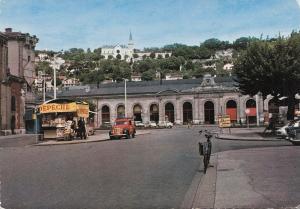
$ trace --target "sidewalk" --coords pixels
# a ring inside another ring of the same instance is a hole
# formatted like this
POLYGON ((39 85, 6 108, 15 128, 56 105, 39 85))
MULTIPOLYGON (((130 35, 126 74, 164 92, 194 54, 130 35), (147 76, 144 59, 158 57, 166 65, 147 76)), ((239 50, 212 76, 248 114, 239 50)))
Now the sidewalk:
POLYGON ((277 147, 249 149, 243 150, 227 151, 215 154, 212 159, 211 165, 208 169, 207 174, 202 177, 197 192, 193 201, 193 208, 267 208, 296 207, 300 205, 300 169, 298 165, 300 164, 300 149, 296 146, 287 146, 283 147, 277 147))
POLYGON ((217 134, 216 137, 216 138, 226 140, 236 140, 255 141, 274 141, 283 140, 275 136, 271 136, 267 134, 266 135, 266 136, 263 135, 264 127, 257 127, 253 128, 223 128, 222 132, 217 134))
MULTIPOLYGON (((108 131, 103 133, 103 131, 99 134, 98 133, 94 135, 90 136, 86 139, 81 140, 79 139, 74 140, 70 141, 62 141, 52 140, 42 141, 37 144, 34 145, 37 146, 42 146, 59 145, 75 144, 86 143, 97 142, 110 140, 108 135, 108 131)), ((143 130, 138 130, 136 134, 136 136, 147 134, 151 133, 149 132, 151 131, 143 130)))
MULTIPOLYGON (((104 141, 109 140, 108 133, 108 131, 96 131, 96 134, 88 137, 88 139, 84 140, 78 140, 78 139, 70 141, 63 141, 51 140, 39 141, 39 135, 33 134, 22 134, 14 135, 0 136, 0 148, 7 147, 22 147, 30 145, 40 146, 61 145, 72 144, 87 143, 104 141)), ((148 130, 138 130, 136 135, 138 136, 141 135, 145 134, 149 134, 151 132, 148 130)))
POLYGON ((14 135, 0 136, 0 147, 21 147, 23 146, 36 144, 38 142, 39 136, 35 134, 18 134, 14 135))

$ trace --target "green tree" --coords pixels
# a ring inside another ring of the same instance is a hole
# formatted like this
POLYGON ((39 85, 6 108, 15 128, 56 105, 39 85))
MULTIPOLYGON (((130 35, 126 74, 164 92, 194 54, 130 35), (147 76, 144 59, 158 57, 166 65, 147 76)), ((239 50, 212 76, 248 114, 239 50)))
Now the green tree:
POLYGON ((157 59, 162 59, 164 57, 160 54, 158 54, 157 59))
POLYGON ((143 81, 149 81, 154 79, 155 75, 156 74, 152 71, 146 71, 142 73, 141 78, 143 81))
POLYGON ((150 58, 154 59, 155 57, 155 53, 153 52, 151 52, 149 56, 150 56, 150 58))
POLYGON ((194 65, 192 61, 190 60, 189 59, 185 65, 185 68, 188 70, 194 70, 194 65))
MULTIPOLYGON (((58 86, 62 85, 62 82, 57 76, 56 81, 56 86, 58 86)), ((54 79, 52 79, 51 84, 53 87, 54 85, 54 79)))
POLYGON ((120 60, 122 59, 120 58, 122 58, 120 54, 117 54, 116 58, 120 60))
POLYGON ((50 66, 50 63, 45 61, 41 62, 38 62, 35 69, 37 75, 37 72, 41 71, 41 72, 49 75, 53 74, 53 70, 50 66))
POLYGON ((288 105, 288 119, 293 119, 294 115, 294 110, 296 101, 295 94, 300 92, 300 47, 300 37, 299 33, 292 33, 290 37, 285 39, 281 37, 274 42, 260 41, 251 42, 244 53, 238 57, 235 63, 235 72, 237 76, 240 90, 245 94, 253 95, 260 92, 266 97, 269 93, 276 98, 286 96, 288 105))

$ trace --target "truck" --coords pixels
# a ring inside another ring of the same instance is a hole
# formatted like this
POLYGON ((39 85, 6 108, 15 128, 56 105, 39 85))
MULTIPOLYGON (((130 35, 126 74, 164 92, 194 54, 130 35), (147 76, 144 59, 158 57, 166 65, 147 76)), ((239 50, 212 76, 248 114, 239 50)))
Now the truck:
POLYGON ((110 139, 120 139, 123 137, 125 137, 127 139, 132 138, 130 137, 134 138, 136 134, 136 130, 134 121, 130 118, 117 118, 114 123, 110 131, 109 130, 109 135, 110 139))

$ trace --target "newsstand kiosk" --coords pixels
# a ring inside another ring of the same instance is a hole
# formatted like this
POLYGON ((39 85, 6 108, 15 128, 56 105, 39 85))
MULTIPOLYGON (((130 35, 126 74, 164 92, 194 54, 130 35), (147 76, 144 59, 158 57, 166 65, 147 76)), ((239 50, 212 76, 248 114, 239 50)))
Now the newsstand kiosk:
POLYGON ((76 127, 80 118, 87 122, 87 118, 89 117, 89 107, 88 103, 81 101, 76 101, 65 99, 54 99, 44 103, 39 106, 39 111, 41 115, 42 125, 42 130, 44 134, 44 139, 69 139, 71 136, 70 128, 71 122, 73 125, 72 129, 76 129, 76 127))

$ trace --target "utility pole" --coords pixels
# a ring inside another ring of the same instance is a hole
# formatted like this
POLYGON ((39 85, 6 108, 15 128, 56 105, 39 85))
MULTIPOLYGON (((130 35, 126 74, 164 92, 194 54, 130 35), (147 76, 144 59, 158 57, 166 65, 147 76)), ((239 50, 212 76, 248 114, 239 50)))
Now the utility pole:
POLYGON ((45 76, 45 69, 43 72, 43 100, 44 104, 46 100, 45 98, 46 86, 45 81, 46 83, 45 76))
POLYGON ((124 79, 125 83, 125 96, 124 94, 125 98, 123 99, 125 99, 124 103, 126 104, 124 104, 125 108, 125 119, 127 116, 127 88, 126 83, 127 79, 124 79))
POLYGON ((56 99, 56 66, 53 67, 54 73, 54 99, 56 99))

